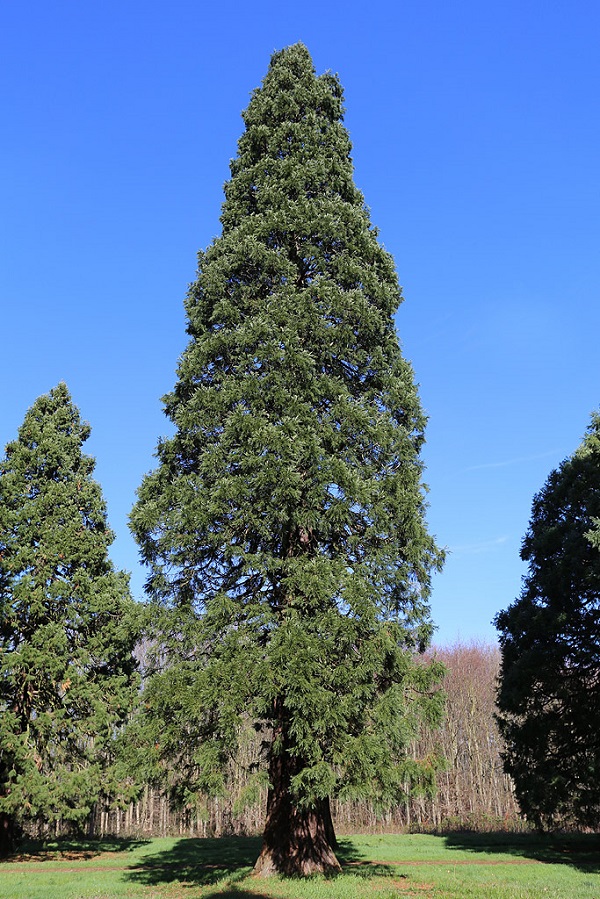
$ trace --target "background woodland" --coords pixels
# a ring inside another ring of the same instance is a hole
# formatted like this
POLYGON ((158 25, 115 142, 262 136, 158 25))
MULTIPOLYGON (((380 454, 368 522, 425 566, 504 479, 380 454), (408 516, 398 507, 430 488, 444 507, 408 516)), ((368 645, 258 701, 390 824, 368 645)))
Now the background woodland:
MULTIPOLYGON (((519 814, 511 780, 503 771, 500 754, 502 745, 494 715, 500 655, 496 645, 481 643, 457 643, 431 652, 445 665, 446 714, 441 728, 423 732, 419 741, 412 746, 411 753, 415 760, 434 755, 443 757, 447 762, 438 774, 438 791, 434 797, 414 796, 391 810, 378 809, 368 802, 332 802, 332 809, 337 831, 394 831, 410 829, 440 831, 456 829, 491 830, 502 829, 519 830, 527 826, 519 814)), ((248 791, 248 775, 243 754, 231 761, 227 795, 217 798, 197 797, 196 802, 178 803, 157 783, 147 785, 137 800, 123 807, 96 806, 89 820, 89 833, 96 836, 173 835, 199 836, 259 833, 263 827, 266 789, 248 791)))

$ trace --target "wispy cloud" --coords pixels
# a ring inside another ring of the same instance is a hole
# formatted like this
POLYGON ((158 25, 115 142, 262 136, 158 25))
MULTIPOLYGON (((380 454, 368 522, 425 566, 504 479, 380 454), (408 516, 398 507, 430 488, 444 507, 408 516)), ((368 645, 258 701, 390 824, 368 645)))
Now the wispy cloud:
POLYGON ((557 455, 558 450, 550 450, 543 453, 522 457, 518 457, 501 461, 484 463, 468 467, 464 469, 465 472, 481 470, 497 469, 530 462, 535 461, 557 455))
POLYGON ((451 555, 456 555, 479 554, 491 551, 507 543, 510 538, 507 536, 501 536, 490 540, 448 547, 451 555))

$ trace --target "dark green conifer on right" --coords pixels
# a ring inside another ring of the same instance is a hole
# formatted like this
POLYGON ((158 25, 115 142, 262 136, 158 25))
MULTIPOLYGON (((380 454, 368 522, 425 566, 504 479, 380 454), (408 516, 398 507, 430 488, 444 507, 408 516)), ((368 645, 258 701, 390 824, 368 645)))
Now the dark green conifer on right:
POLYGON ((262 731, 270 786, 264 844, 256 870, 305 874, 337 867, 328 797, 368 792, 382 803, 397 801, 415 784, 432 778, 431 764, 410 764, 406 750, 423 717, 435 720, 441 702, 434 689, 440 666, 418 665, 414 654, 428 643, 432 630, 427 602, 431 571, 442 559, 426 528, 420 457, 425 422, 410 366, 400 352, 393 318, 401 299, 393 259, 380 245, 353 177, 349 137, 342 123, 342 90, 336 75, 316 76, 308 50, 301 43, 274 54, 267 74, 244 114, 245 127, 225 190, 221 234, 199 258, 198 276, 186 301, 190 341, 180 361, 177 384, 164 403, 177 432, 158 446, 158 468, 143 481, 131 523, 150 571, 150 596, 172 610, 171 670, 149 690, 164 723, 158 742, 166 756, 174 750, 205 787, 218 789, 221 769, 246 726, 262 731))
POLYGON ((506 771, 512 776, 522 811, 540 828, 579 826, 599 829, 600 821, 600 415, 595 414, 580 448, 551 473, 541 492, 534 498, 531 519, 521 553, 529 568, 520 597, 496 618, 502 653, 501 677, 498 699, 500 725, 506 746, 504 759, 506 771))

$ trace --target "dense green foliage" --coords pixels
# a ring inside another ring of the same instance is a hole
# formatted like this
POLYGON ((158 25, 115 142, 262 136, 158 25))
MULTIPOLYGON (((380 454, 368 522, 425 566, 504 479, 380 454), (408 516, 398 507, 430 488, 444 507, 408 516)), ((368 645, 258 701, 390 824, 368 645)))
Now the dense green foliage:
POLYGON ((110 768, 115 731, 130 710, 137 689, 132 652, 135 641, 135 612, 126 575, 114 570, 106 552, 113 541, 99 484, 92 477, 95 462, 80 450, 91 429, 82 421, 65 385, 61 383, 47 395, 41 396, 28 411, 15 441, 8 444, 0 468, 0 811, 5 821, 44 820, 83 821, 95 799, 113 789, 110 768))
POLYGON ((534 499, 531 520, 521 553, 530 566, 520 598, 497 617, 502 653, 501 684, 498 698, 501 729, 506 742, 505 767, 514 779, 521 810, 538 825, 546 827, 569 823, 598 828, 600 822, 600 544, 598 525, 600 517, 600 415, 594 415, 583 444, 550 475, 543 489, 534 499))
POLYGON ((428 643, 432 630, 427 602, 431 570, 442 558, 426 529, 420 459, 424 422, 411 367, 400 353, 393 317, 401 298, 392 258, 378 243, 360 192, 354 186, 349 137, 342 123, 342 88, 331 73, 316 77, 308 51, 300 43, 274 55, 262 86, 253 94, 225 193, 221 234, 199 258, 198 274, 186 301, 190 341, 179 363, 177 386, 164 400, 175 434, 158 445, 158 468, 145 478, 130 520, 145 562, 152 568, 146 589, 167 611, 160 641, 167 672, 150 686, 148 696, 157 717, 155 752, 178 753, 181 770, 195 771, 203 789, 218 789, 224 762, 247 726, 262 731, 271 756, 289 762, 290 791, 297 806, 310 807, 329 795, 367 791, 384 801, 398 799, 410 783, 431 775, 431 769, 406 760, 406 747, 424 716, 435 720, 441 703, 434 689, 440 666, 416 664, 415 653, 428 643))

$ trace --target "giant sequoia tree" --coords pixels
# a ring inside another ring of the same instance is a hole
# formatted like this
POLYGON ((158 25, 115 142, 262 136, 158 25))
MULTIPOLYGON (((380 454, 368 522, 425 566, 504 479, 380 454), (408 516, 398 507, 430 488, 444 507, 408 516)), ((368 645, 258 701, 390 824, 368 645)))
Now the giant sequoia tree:
POLYGON ((498 697, 500 726, 506 743, 505 768, 512 775, 522 811, 541 828, 573 824, 596 828, 600 825, 600 418, 595 414, 582 445, 550 475, 543 489, 534 499, 531 520, 520 555, 530 566, 520 598, 497 617, 502 652, 501 683, 498 697))
POLYGON ((163 715, 153 746, 177 753, 181 772, 187 764, 204 789, 219 787, 220 767, 246 725, 263 732, 270 789, 264 843, 256 871, 310 872, 337 867, 328 797, 367 790, 381 801, 397 800, 411 784, 428 778, 432 769, 408 762, 404 751, 423 716, 435 717, 440 701, 434 689, 439 669, 415 664, 414 653, 426 645, 432 632, 427 601, 431 571, 442 559, 425 526, 421 460, 424 420, 410 366, 400 353, 393 317, 401 298, 392 258, 379 246, 361 195, 354 184, 348 134, 342 124, 342 88, 333 74, 316 77, 308 50, 300 43, 274 55, 267 74, 244 114, 245 127, 225 190, 221 234, 199 258, 199 270, 186 302, 190 341, 180 361, 177 385, 164 401, 176 434, 158 444, 158 468, 143 481, 131 523, 150 571, 148 590, 158 603, 171 609, 171 668, 153 688, 154 709, 163 715))
POLYGON ((116 730, 132 706, 137 690, 132 653, 135 637, 135 616, 126 575, 114 570, 106 552, 114 537, 108 526, 101 489, 92 477, 95 461, 80 450, 91 429, 82 421, 65 385, 61 383, 47 395, 41 396, 28 411, 16 439, 8 444, 0 468, 0 841, 7 845, 21 822, 29 820, 63 821, 81 824, 98 797, 111 791, 110 765, 116 730))

